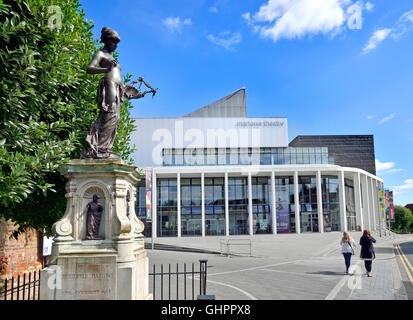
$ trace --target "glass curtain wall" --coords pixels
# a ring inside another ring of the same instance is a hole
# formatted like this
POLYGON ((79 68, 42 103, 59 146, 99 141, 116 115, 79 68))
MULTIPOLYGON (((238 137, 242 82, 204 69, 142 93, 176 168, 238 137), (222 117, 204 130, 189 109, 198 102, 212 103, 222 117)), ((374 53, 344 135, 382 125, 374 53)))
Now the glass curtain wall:
POLYGON ((277 233, 284 233, 295 232, 295 224, 294 191, 294 180, 292 176, 288 177, 275 177, 276 208, 276 213, 277 233))
POLYGON ((228 190, 229 212, 229 231, 230 235, 242 235, 249 234, 248 204, 248 190, 247 178, 228 178, 228 190))
POLYGON ((340 216, 339 201, 339 180, 337 176, 322 176, 322 191, 323 213, 323 222, 324 232, 337 231, 341 230, 340 216))
POLYGON ((211 178, 205 177, 204 181, 205 193, 205 235, 225 235, 225 193, 224 178, 211 178))
POLYGON ((145 227, 144 228, 143 235, 146 237, 151 237, 152 235, 152 222, 147 221, 146 206, 146 189, 145 180, 141 180, 138 185, 137 188, 136 200, 135 207, 136 216, 143 222, 145 227))
POLYGON ((181 183, 181 236, 195 236, 202 235, 202 226, 201 203, 201 178, 181 178, 180 185, 181 183))
POLYGON ((225 193, 224 178, 208 178, 206 177, 204 181, 205 189, 205 235, 210 236, 225 235, 225 193))
POLYGON ((318 222, 317 199, 316 180, 316 176, 300 176, 298 180, 299 186, 300 217, 301 232, 319 232, 318 222))
POLYGON ((159 179, 157 186, 157 237, 177 237, 177 179, 159 179))
POLYGON ((217 148, 195 149, 191 148, 183 149, 162 149, 163 166, 171 166, 182 165, 187 166, 210 165, 253 165, 290 164, 334 164, 335 160, 333 156, 329 156, 327 147, 305 147, 301 148, 290 147, 286 148, 217 148))
POLYGON ((271 179, 267 177, 252 177, 252 195, 253 229, 253 234, 265 234, 272 233, 271 202, 270 197, 271 179))
POLYGON ((346 207, 347 225, 347 229, 350 231, 355 231, 356 229, 356 218, 355 203, 355 199, 354 186, 353 181, 349 179, 345 179, 345 193, 346 207))

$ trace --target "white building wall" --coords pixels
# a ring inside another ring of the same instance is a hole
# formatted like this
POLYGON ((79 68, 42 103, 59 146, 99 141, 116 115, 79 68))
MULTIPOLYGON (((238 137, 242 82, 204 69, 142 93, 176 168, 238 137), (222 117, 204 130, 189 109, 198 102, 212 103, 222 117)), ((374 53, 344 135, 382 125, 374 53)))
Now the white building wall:
POLYGON ((355 198, 356 219, 356 223, 359 227, 360 225, 361 230, 364 230, 363 209, 362 206, 361 185, 360 187, 361 181, 361 175, 358 171, 353 175, 355 198))
POLYGON ((343 231, 347 231, 347 216, 346 207, 345 188, 344 172, 342 169, 339 173, 339 196, 340 210, 341 226, 341 230, 343 231))
POLYGON ((363 198, 365 202, 365 225, 368 230, 371 230, 371 226, 372 226, 370 217, 371 203, 370 194, 369 179, 367 175, 363 175, 363 190, 364 190, 363 194, 363 198))
POLYGON ((317 184, 316 189, 317 187, 317 204, 318 218, 319 232, 322 233, 324 232, 324 226, 322 198, 322 188, 321 175, 321 171, 319 170, 317 170, 316 182, 317 184))
POLYGON ((301 233, 300 211, 300 207, 299 190, 298 171, 294 171, 294 196, 295 204, 294 202, 295 214, 295 224, 296 232, 297 234, 301 233))
POLYGON ((162 166, 162 149, 205 148, 245 148, 249 147, 253 148, 268 147, 288 147, 288 123, 287 118, 195 118, 186 117, 182 118, 139 118, 135 119, 136 130, 131 133, 131 141, 139 147, 131 156, 134 160, 135 164, 146 167, 162 166))
POLYGON ((271 171, 271 196, 272 216, 272 226, 273 234, 277 234, 277 220, 276 216, 277 214, 276 203, 276 199, 275 180, 275 172, 273 171, 271 171))

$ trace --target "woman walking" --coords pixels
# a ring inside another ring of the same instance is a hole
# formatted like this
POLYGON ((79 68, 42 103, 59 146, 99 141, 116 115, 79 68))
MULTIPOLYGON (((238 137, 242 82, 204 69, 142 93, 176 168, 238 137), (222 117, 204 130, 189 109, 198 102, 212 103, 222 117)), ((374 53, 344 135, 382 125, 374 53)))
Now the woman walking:
POLYGON ((375 258, 375 254, 374 250, 373 243, 376 243, 376 241, 371 235, 369 230, 364 230, 363 235, 360 239, 361 253, 360 257, 364 260, 365 266, 367 272, 367 276, 371 278, 372 263, 375 258))
POLYGON ((340 243, 341 245, 341 251, 345 259, 346 273, 347 275, 349 272, 349 268, 351 264, 351 256, 356 253, 355 252, 354 250, 356 245, 354 241, 348 232, 343 232, 343 237, 340 243))

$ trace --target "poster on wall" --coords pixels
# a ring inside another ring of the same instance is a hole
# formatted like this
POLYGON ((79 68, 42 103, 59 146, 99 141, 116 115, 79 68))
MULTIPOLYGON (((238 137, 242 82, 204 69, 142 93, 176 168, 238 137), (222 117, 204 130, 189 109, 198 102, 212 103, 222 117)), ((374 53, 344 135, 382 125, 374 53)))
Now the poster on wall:
POLYGON ((145 172, 146 192, 146 218, 147 220, 151 220, 152 218, 152 170, 148 169, 145 172))
POLYGON ((394 219, 395 215, 393 200, 393 193, 394 192, 387 189, 385 190, 384 191, 384 195, 386 216, 390 219, 394 219))
POLYGON ((53 241, 53 237, 45 237, 44 235, 43 240, 43 256, 50 256, 51 254, 53 241))
POLYGON ((380 218, 382 221, 386 221, 385 201, 384 196, 384 191, 383 189, 379 189, 379 204, 380 218))
POLYGON ((276 206, 277 228, 277 233, 289 233, 290 229, 289 208, 289 193, 288 186, 284 186, 276 186, 276 206))

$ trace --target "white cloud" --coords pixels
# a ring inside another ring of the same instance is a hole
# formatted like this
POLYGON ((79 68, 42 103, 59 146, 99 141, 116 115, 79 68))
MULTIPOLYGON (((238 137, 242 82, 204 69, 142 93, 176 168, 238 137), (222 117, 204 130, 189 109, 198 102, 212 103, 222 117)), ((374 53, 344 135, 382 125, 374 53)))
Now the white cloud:
POLYGON ((370 120, 374 118, 373 116, 369 115, 368 116, 367 114, 366 119, 370 120))
POLYGON ((392 30, 393 29, 381 29, 376 31, 375 31, 368 41, 364 48, 363 49, 362 53, 365 54, 376 48, 378 44, 385 40, 389 35, 392 30))
POLYGON ((241 15, 241 17, 246 21, 248 25, 252 25, 253 24, 253 20, 252 20, 250 12, 247 12, 241 15))
POLYGON ((362 53, 365 54, 376 48, 379 43, 380 43, 390 36, 395 39, 399 39, 406 33, 413 30, 413 10, 410 10, 402 15, 397 22, 393 28, 387 28, 378 30, 374 32, 363 49, 362 53))
POLYGON ((242 41, 242 37, 240 33, 232 33, 228 31, 227 31, 219 33, 217 36, 211 35, 207 35, 207 39, 209 40, 216 45, 221 46, 228 50, 232 50, 232 47, 238 43, 242 41))
POLYGON ((391 169, 383 173, 387 174, 390 173, 395 173, 399 172, 404 171, 404 169, 398 168, 393 168, 395 169, 391 169))
POLYGON ((179 17, 168 17, 162 21, 163 25, 167 27, 171 32, 176 33, 174 32, 181 33, 184 26, 191 25, 192 23, 191 19, 187 18, 186 19, 182 19, 179 17))
POLYGON ((265 38, 270 38, 275 42, 282 38, 292 39, 301 38, 308 35, 323 34, 328 34, 333 36, 339 32, 344 25, 349 13, 345 10, 354 2, 350 0, 268 0, 268 2, 261 6, 258 11, 253 16, 248 12, 242 15, 248 24, 259 24, 260 35, 265 38))
POLYGON ((395 166, 395 162, 380 162, 379 160, 375 160, 376 164, 376 169, 379 175, 395 173, 399 172, 404 171, 404 169, 398 168, 394 168, 395 166))
POLYGON ((390 120, 394 118, 395 117, 395 113, 392 114, 380 120, 377 124, 381 124, 390 120))
POLYGON ((214 13, 218 13, 218 9, 214 6, 213 6, 209 8, 209 12, 214 13))
POLYGON ((404 35, 407 32, 413 29, 413 10, 410 10, 401 16, 398 21, 397 25, 392 35, 394 37, 393 38, 397 39, 404 35))
POLYGON ((367 11, 371 11, 374 7, 375 6, 371 3, 370 2, 366 2, 365 7, 367 11))
POLYGON ((409 190, 413 189, 413 179, 406 179, 403 185, 397 186, 392 187, 391 189, 396 192, 399 192, 403 190, 409 190))
POLYGON ((376 163, 376 170, 379 171, 383 171, 388 170, 394 167, 395 165, 395 163, 393 162, 380 162, 380 161, 376 159, 375 161, 376 163))

